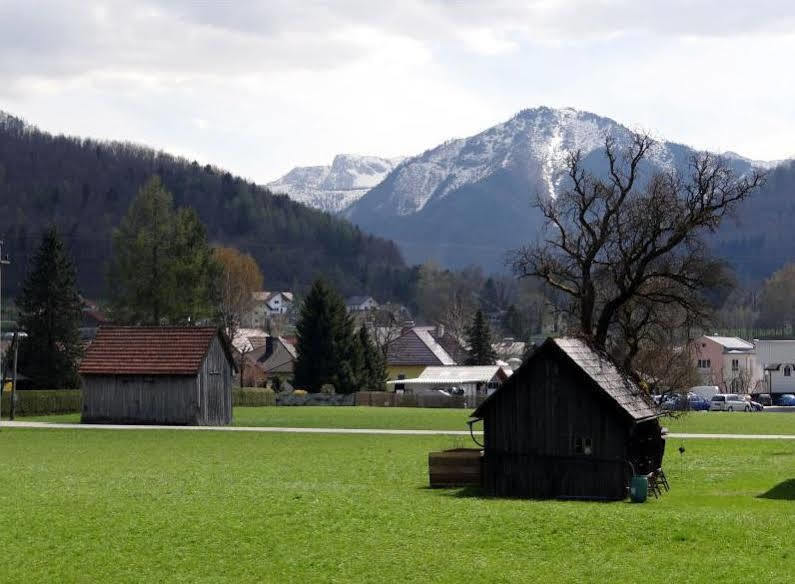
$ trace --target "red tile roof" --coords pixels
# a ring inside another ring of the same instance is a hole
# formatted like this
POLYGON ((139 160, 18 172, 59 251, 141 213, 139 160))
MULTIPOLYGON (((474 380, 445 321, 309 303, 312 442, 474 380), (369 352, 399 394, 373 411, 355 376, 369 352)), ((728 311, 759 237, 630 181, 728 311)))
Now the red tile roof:
MULTIPOLYGON (((214 327, 148 327, 100 326, 96 336, 87 350, 81 362, 79 370, 80 374, 111 375, 132 375, 136 374, 153 375, 193 375, 198 372, 213 339, 220 331, 214 327)), ((231 360, 228 348, 222 337, 227 356, 231 360)))

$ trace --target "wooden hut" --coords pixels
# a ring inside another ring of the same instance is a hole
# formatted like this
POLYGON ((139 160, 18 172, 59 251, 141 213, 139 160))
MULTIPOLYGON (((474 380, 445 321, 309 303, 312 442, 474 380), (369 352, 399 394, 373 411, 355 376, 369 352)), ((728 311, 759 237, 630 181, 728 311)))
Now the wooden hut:
POLYGON ((100 326, 96 336, 86 352, 79 368, 83 392, 83 407, 81 419, 83 423, 157 424, 177 425, 222 425, 231 423, 232 411, 231 382, 234 366, 231 350, 224 334, 214 327, 140 327, 100 326))
POLYGON ((633 473, 651 473, 661 467, 664 445, 657 409, 635 383, 622 374, 610 358, 594 350, 582 340, 573 338, 550 338, 494 393, 473 413, 473 418, 483 420, 484 428, 483 486, 488 493, 495 496, 542 498, 577 498, 603 500, 618 500, 626 497, 628 484, 633 473))

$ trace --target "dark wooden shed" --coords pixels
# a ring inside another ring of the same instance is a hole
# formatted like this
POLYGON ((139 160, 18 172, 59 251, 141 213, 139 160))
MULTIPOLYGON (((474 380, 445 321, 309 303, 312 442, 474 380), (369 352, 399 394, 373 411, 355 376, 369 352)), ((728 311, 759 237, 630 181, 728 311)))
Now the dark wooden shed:
POLYGON ((83 407, 81 419, 83 423, 157 424, 178 425, 223 425, 231 423, 232 413, 231 387, 234 362, 226 337, 216 327, 140 327, 100 326, 80 365, 83 394, 83 407))
POLYGON ((573 498, 616 500, 625 498, 632 473, 650 473, 661 467, 664 445, 658 410, 639 387, 622 373, 609 357, 593 349, 585 341, 574 338, 550 338, 494 393, 472 415, 484 422, 483 487, 493 496, 541 498, 573 498))

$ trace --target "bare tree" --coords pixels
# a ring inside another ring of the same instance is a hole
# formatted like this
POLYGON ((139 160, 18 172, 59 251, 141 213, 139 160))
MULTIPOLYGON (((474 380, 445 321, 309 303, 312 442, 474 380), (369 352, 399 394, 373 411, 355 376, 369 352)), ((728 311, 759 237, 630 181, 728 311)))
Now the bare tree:
POLYGON ((519 276, 535 276, 568 297, 581 334, 591 339, 596 347, 606 349, 610 332, 617 332, 622 312, 631 307, 636 312, 634 327, 646 326, 643 311, 649 308, 656 319, 659 305, 675 305, 688 313, 700 313, 704 292, 715 283, 710 274, 717 264, 709 256, 702 239, 703 233, 715 230, 723 219, 764 182, 764 175, 755 171, 744 177, 737 177, 721 158, 708 153, 693 155, 686 173, 659 172, 645 179, 640 174, 655 143, 648 135, 635 133, 627 147, 621 148, 614 138, 606 136, 604 150, 607 163, 606 178, 599 178, 585 169, 581 151, 570 153, 568 159, 569 188, 555 199, 538 199, 546 221, 545 240, 515 251, 512 266, 519 276))
POLYGON ((364 311, 356 316, 360 326, 366 326, 371 335, 371 339, 385 358, 389 345, 401 335, 404 327, 410 320, 410 316, 404 307, 393 303, 386 303, 373 310, 364 311))

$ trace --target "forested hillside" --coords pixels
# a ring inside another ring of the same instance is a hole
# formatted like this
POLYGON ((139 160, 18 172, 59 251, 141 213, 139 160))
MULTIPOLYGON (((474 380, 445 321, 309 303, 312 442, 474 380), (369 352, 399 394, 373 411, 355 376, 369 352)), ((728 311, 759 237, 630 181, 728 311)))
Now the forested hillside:
POLYGON ((345 294, 367 292, 379 298, 401 297, 408 274, 398 248, 391 242, 364 233, 347 222, 299 204, 224 171, 130 143, 106 142, 52 135, 42 132, 18 119, 0 112, 0 235, 13 262, 3 274, 10 279, 3 284, 15 292, 44 227, 56 224, 77 262, 79 286, 85 295, 104 296, 106 266, 111 253, 111 235, 138 189, 151 175, 159 175, 174 197, 175 205, 194 207, 207 228, 209 241, 232 245, 252 254, 261 266, 267 289, 305 288, 321 273, 345 294))
POLYGON ((715 250, 734 267, 741 280, 758 283, 786 264, 795 261, 795 185, 795 161, 788 161, 769 171, 765 186, 741 206, 736 217, 725 220, 714 238, 715 250))

